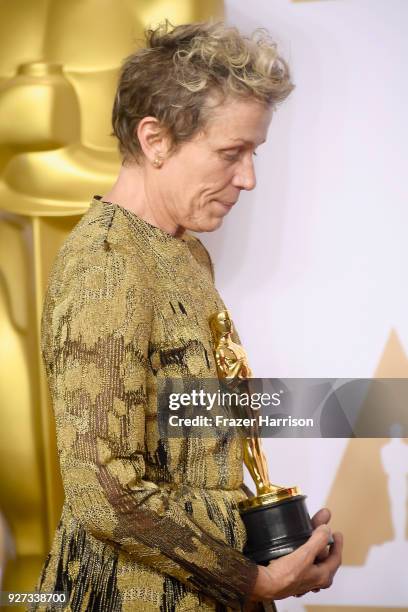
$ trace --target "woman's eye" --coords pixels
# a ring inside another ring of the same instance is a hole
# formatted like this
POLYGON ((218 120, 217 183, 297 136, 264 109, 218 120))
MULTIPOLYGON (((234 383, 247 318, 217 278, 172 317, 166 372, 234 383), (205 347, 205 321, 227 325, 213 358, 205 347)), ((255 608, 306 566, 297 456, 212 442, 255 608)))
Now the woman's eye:
MULTIPOLYGON (((241 152, 242 151, 223 151, 222 154, 225 159, 229 161, 236 161, 239 159, 241 152)), ((257 152, 255 151, 253 151, 253 156, 257 156, 257 152)))
POLYGON ((224 151, 223 154, 225 158, 226 159, 230 161, 234 161, 238 159, 240 154, 240 151, 224 151))

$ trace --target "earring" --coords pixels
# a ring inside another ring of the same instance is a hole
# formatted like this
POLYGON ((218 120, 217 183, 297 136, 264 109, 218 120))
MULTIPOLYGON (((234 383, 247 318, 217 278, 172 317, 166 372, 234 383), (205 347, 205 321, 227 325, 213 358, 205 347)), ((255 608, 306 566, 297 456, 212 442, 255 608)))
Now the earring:
POLYGON ((160 168, 161 167, 163 162, 162 161, 159 157, 157 157, 153 160, 153 164, 156 168, 160 168))

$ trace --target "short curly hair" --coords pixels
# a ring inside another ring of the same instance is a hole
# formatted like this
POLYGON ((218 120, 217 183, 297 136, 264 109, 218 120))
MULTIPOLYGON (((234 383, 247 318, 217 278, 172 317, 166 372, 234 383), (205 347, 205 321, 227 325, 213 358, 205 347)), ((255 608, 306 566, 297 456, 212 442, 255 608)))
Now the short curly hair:
POLYGON ((117 137, 123 160, 141 162, 143 155, 136 133, 139 122, 146 116, 154 116, 170 136, 173 148, 190 139, 205 126, 213 107, 208 102, 215 99, 220 103, 228 97, 241 98, 253 98, 273 107, 287 98, 294 87, 286 61, 278 54, 276 46, 265 29, 256 29, 250 37, 243 36, 235 27, 226 27, 223 22, 213 23, 193 23, 174 27, 167 21, 145 32, 146 44, 126 58, 122 65, 112 113, 112 135, 117 137))

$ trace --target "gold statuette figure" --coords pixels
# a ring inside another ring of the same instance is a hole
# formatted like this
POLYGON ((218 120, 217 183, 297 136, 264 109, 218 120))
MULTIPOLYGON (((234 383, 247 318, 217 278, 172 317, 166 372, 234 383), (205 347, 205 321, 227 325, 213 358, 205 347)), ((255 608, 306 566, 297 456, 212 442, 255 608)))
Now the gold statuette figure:
MULTIPOLYGON (((256 486, 256 495, 240 502, 239 508, 247 530, 248 537, 246 554, 258 563, 266 563, 271 559, 292 552, 309 537, 312 529, 309 516, 304 502, 305 496, 301 495, 298 487, 284 487, 270 483, 266 458, 263 452, 259 434, 258 421, 252 408, 248 407, 250 422, 256 424, 251 426, 248 436, 243 438, 243 454, 244 462, 256 486)), ((241 345, 233 341, 232 336, 234 330, 232 321, 227 310, 210 315, 209 322, 214 344, 214 352, 218 375, 229 387, 241 392, 249 393, 249 379, 253 376, 246 353, 241 345)))
MULTIPOLYGON (((243 347, 232 340, 233 324, 228 311, 226 310, 213 314, 210 318, 210 326, 214 341, 214 352, 219 378, 225 379, 231 384, 238 383, 252 377, 252 373, 246 352, 243 347)), ((252 429, 251 436, 244 438, 243 446, 244 454, 244 462, 256 486, 257 496, 268 494, 268 501, 270 501, 270 494, 280 499, 289 495, 298 494, 298 490, 294 491, 294 488, 287 489, 271 483, 269 479, 267 462, 262 447, 257 424, 252 429)), ((254 415, 253 411, 249 408, 252 418, 254 415)))

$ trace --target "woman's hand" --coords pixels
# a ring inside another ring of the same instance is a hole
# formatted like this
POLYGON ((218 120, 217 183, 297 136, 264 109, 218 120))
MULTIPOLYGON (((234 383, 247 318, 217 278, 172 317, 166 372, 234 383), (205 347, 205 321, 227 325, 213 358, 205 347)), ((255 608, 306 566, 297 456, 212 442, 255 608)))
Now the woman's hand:
POLYGON ((262 601, 283 599, 290 596, 300 596, 308 592, 330 587, 336 572, 341 563, 342 543, 342 535, 338 533, 333 534, 334 544, 329 548, 328 544, 331 532, 326 524, 330 519, 330 512, 326 509, 322 509, 312 518, 312 523, 315 528, 312 535, 306 543, 290 554, 270 562, 268 566, 259 566, 259 572, 251 598, 252 601, 262 601))
MULTIPOLYGON (((323 508, 315 514, 311 520, 313 528, 315 529, 321 525, 328 524, 331 518, 331 511, 327 508, 323 508)), ((316 561, 323 561, 328 556, 330 548, 328 544, 325 550, 324 550, 317 556, 316 561)))

